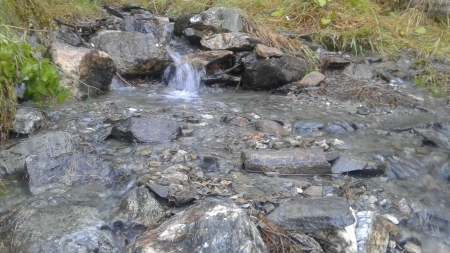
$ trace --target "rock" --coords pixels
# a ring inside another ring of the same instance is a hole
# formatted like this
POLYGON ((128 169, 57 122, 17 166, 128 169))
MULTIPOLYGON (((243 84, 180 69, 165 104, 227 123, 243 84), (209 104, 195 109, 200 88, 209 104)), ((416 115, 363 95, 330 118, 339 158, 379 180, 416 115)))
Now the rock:
POLYGON ((259 120, 255 122, 256 131, 257 130, 267 134, 275 136, 277 138, 285 137, 289 135, 289 134, 281 125, 274 121, 268 120, 259 120))
POLYGON ((169 142, 173 140, 178 138, 182 133, 181 128, 176 121, 168 120, 160 118, 156 118, 148 119, 132 117, 127 119, 126 119, 119 124, 113 127, 111 134, 115 138, 120 140, 124 140, 129 142, 152 143, 158 143, 169 142))
POLYGON ((37 108, 27 107, 19 107, 16 111, 15 120, 10 130, 15 133, 26 135, 30 135, 43 128, 49 123, 50 119, 47 113, 37 108))
POLYGON ((212 77, 208 76, 209 77, 203 77, 202 80, 205 85, 222 84, 229 86, 234 86, 238 85, 241 81, 241 78, 239 77, 234 76, 225 74, 221 74, 219 75, 213 75, 212 77))
POLYGON ((323 190, 322 186, 311 186, 309 187, 303 191, 303 193, 312 197, 322 197, 323 190))
POLYGON ((246 88, 253 89, 275 89, 288 83, 298 81, 306 71, 307 67, 306 61, 300 58, 286 55, 280 58, 261 59, 252 54, 247 56, 242 60, 245 68, 245 70, 242 76, 242 83, 246 88))
POLYGON ((100 213, 94 208, 86 206, 62 205, 55 206, 46 204, 41 207, 42 203, 37 203, 23 208, 19 208, 9 214, 0 221, 0 252, 15 252, 19 253, 32 252, 53 252, 57 253, 70 252, 84 252, 117 253, 122 252, 115 237, 111 231, 106 229, 98 229, 105 223, 101 218, 100 213))
POLYGON ((408 160, 401 158, 397 156, 390 156, 386 157, 386 173, 388 177, 396 179, 401 179, 416 178, 419 176, 421 169, 423 165, 419 162, 412 159, 408 159, 408 160))
POLYGON ((423 140, 423 144, 430 146, 439 147, 450 149, 450 139, 444 134, 435 130, 427 129, 415 128, 414 131, 415 133, 420 135, 424 138, 423 140))
POLYGON ((163 35, 155 34, 144 34, 137 32, 113 31, 107 30, 97 33, 91 40, 91 41, 95 47, 110 54, 116 65, 119 74, 127 77, 142 76, 158 76, 162 75, 166 67, 170 65, 171 61, 163 45, 164 41, 163 35))
POLYGON ((325 81, 325 75, 317 71, 312 71, 314 72, 311 72, 305 76, 303 78, 297 85, 297 88, 304 88, 312 86, 318 86, 324 79, 325 81))
POLYGON ((352 62, 348 59, 338 56, 324 56, 322 59, 322 69, 342 69, 344 68, 352 62))
POLYGON ((234 59, 234 55, 232 51, 226 50, 218 50, 216 51, 203 51, 198 54, 198 59, 204 62, 204 64, 205 68, 209 71, 219 70, 222 69, 226 69, 232 66, 232 63, 234 59))
POLYGON ((343 228, 355 223, 355 219, 350 210, 350 206, 345 198, 335 197, 330 197, 326 198, 306 199, 295 198, 288 200, 282 203, 272 212, 267 217, 269 220, 289 230, 297 230, 302 229, 312 231, 333 228, 343 228))
POLYGON ((284 54, 280 49, 273 47, 269 47, 262 44, 257 44, 254 50, 255 50, 255 53, 260 57, 265 58, 269 57, 274 57, 278 58, 283 56, 284 54))
POLYGON ((52 62, 58 66, 61 86, 70 90, 70 94, 72 98, 81 99, 90 96, 96 96, 99 91, 105 91, 109 90, 112 79, 116 72, 116 71, 113 59, 107 53, 80 47, 73 47, 69 45, 53 42, 48 51, 49 56, 52 62))
POLYGON ((295 121, 292 126, 292 132, 298 134, 309 134, 313 132, 313 131, 322 130, 324 126, 322 123, 314 122, 296 121, 295 121))
POLYGON ((83 43, 81 40, 74 32, 70 31, 59 30, 55 30, 52 34, 53 36, 53 41, 56 41, 63 44, 67 44, 72 46, 75 47, 79 47, 83 45, 83 43))
POLYGON ((410 242, 407 242, 404 246, 404 251, 402 252, 407 253, 420 253, 422 252, 420 246, 414 244, 410 242))
POLYGON ((366 167, 367 163, 367 162, 362 161, 351 158, 343 154, 340 154, 336 161, 334 163, 332 167, 332 172, 335 173, 343 173, 353 171, 357 171, 362 170, 366 167))
POLYGON ((160 203, 156 200, 154 196, 147 187, 141 186, 135 190, 121 202, 119 212, 123 214, 127 217, 127 221, 129 220, 134 223, 143 225, 147 227, 151 227, 156 224, 160 221, 165 217, 165 211, 162 207, 160 203))
POLYGON ((337 134, 347 132, 353 132, 354 130, 354 129, 349 123, 345 122, 329 122, 327 123, 328 127, 328 132, 332 134, 337 134))
POLYGON ((11 150, 0 152, 0 162, 2 167, 5 167, 8 173, 20 172, 24 172, 25 162, 26 158, 30 155, 35 155, 51 157, 55 157, 66 153, 75 151, 75 144, 70 134, 59 131, 46 133, 27 139, 13 147, 11 150))
POLYGON ((363 64, 349 64, 351 65, 347 66, 343 72, 343 74, 349 77, 351 77, 358 80, 369 80, 373 78, 374 76, 374 72, 373 68, 369 65, 363 64))
POLYGON ((292 233, 289 236, 297 242, 302 249, 302 250, 309 251, 317 250, 319 252, 323 252, 322 248, 318 242, 314 239, 311 237, 304 234, 292 233))
POLYGON ((188 168, 184 167, 180 165, 176 165, 166 169, 161 175, 159 179, 154 179, 144 176, 139 179, 140 184, 146 186, 153 192, 160 197, 168 200, 169 204, 179 206, 187 203, 193 200, 195 196, 196 192, 190 181, 188 176, 184 171, 188 171, 188 168))
POLYGON ((244 164, 245 170, 250 171, 271 171, 278 172, 282 174, 327 174, 331 173, 331 166, 327 161, 323 152, 320 148, 312 147, 313 148, 293 149, 285 149, 277 151, 273 150, 262 150, 258 151, 254 150, 244 150, 242 153, 242 157, 244 164))
POLYGON ((214 157, 204 156, 198 156, 195 158, 197 158, 195 162, 202 170, 205 170, 210 172, 219 171, 219 164, 218 159, 214 157))
POLYGON ((155 229, 146 231, 143 235, 139 236, 136 241, 128 245, 125 252, 129 253, 146 252, 176 252, 180 250, 184 252, 232 252, 251 253, 268 252, 260 235, 256 227, 245 212, 234 204, 227 200, 214 198, 207 198, 183 212, 175 216, 155 229))
POLYGON ((200 42, 204 35, 202 32, 192 28, 186 28, 184 31, 184 35, 191 44, 196 45, 201 45, 200 42))
POLYGON ((183 14, 176 19, 174 23, 174 31, 173 29, 174 34, 179 36, 183 35, 183 31, 190 25, 190 18, 194 16, 194 14, 190 14, 186 13, 184 14, 183 14))
POLYGON ((256 45, 259 41, 259 39, 248 34, 239 32, 235 32, 233 33, 225 33, 215 34, 210 36, 206 36, 202 38, 201 43, 202 46, 210 50, 220 50, 243 51, 252 51, 256 45))
POLYGON ((374 212, 370 211, 362 211, 357 213, 357 218, 356 237, 358 245, 358 252, 365 253, 382 253, 386 252, 389 241, 389 234, 392 228, 388 221, 382 216, 374 212))
POLYGON ((239 8, 225 7, 215 7, 207 10, 198 15, 191 18, 192 27, 201 27, 204 29, 210 29, 216 32, 243 32, 243 27, 242 12, 239 8))
POLYGON ((115 178, 113 169, 96 155, 73 153, 68 153, 55 157, 49 157, 45 156, 31 155, 26 158, 26 170, 29 180, 29 188, 32 194, 37 194, 47 192, 64 192, 69 188, 76 185, 81 185, 95 182, 104 184, 113 182, 115 178))

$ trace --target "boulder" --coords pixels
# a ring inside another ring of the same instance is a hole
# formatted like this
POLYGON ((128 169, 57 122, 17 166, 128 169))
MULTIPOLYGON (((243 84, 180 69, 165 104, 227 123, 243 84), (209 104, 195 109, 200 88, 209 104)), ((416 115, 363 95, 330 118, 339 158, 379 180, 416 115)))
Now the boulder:
POLYGON ((243 32, 243 27, 242 12, 239 8, 225 7, 215 7, 207 10, 198 15, 196 15, 191 18, 191 22, 193 27, 203 27, 207 29, 211 29, 217 32, 243 32))
POLYGON ((269 47, 262 44, 257 44, 255 48, 255 53, 259 56, 263 58, 271 57, 275 57, 278 58, 283 56, 284 54, 280 49, 273 47, 269 47))
POLYGON ((274 121, 268 120, 259 120, 255 122, 256 131, 257 130, 267 134, 275 136, 277 138, 285 137, 289 135, 289 133, 278 123, 274 121))
POLYGON ((292 132, 296 134, 310 134, 314 131, 321 130, 325 127, 324 126, 322 123, 316 122, 296 121, 295 121, 292 126, 292 132))
POLYGON ((165 217, 165 211, 159 202, 155 198, 154 194, 145 186, 141 186, 133 191, 121 203, 119 212, 126 216, 126 221, 130 221, 136 224, 140 224, 147 227, 150 227, 156 224, 160 221, 165 217))
POLYGON ((382 253, 386 252, 388 246, 389 240, 389 234, 393 227, 389 223, 386 218, 372 211, 362 211, 357 213, 357 219, 356 236, 358 247, 358 252, 365 253, 382 253))
POLYGON ((131 117, 122 121, 121 123, 113 127, 111 133, 113 137, 120 140, 124 140, 129 142, 152 143, 158 143, 169 142, 177 138, 182 135, 181 128, 176 121, 159 118, 146 119, 142 118, 131 117))
POLYGON ((325 198, 307 199, 296 198, 290 199, 282 203, 272 212, 267 217, 269 220, 289 230, 299 230, 301 229, 311 231, 335 228, 344 228, 355 223, 355 219, 350 209, 350 205, 345 198, 337 197, 329 197, 325 198))
POLYGON ((99 92, 109 90, 110 88, 111 81, 116 72, 114 61, 107 53, 95 50, 67 45, 56 42, 53 42, 49 48, 48 53, 52 62, 59 67, 60 83, 64 88, 70 89, 70 95, 72 98, 79 99, 85 98, 89 96, 96 96, 99 92))
POLYGON ((183 31, 190 25, 190 18, 194 16, 194 14, 184 13, 186 14, 183 14, 176 19, 174 23, 174 31, 173 29, 174 34, 179 36, 183 35, 183 31))
POLYGON ((5 216, 0 222, 0 252, 14 252, 18 253, 37 252, 52 252, 56 253, 73 252, 85 252, 116 253, 123 252, 116 245, 116 238, 110 230, 98 229, 105 223, 101 218, 101 214, 94 208, 86 206, 62 205, 52 205, 41 203, 35 203, 22 208, 19 208, 5 216))
POLYGON ((243 51, 252 51, 256 45, 259 41, 259 39, 250 35, 250 34, 239 32, 235 32, 233 33, 226 33, 214 34, 210 36, 206 36, 202 38, 201 42, 200 42, 202 46, 210 50, 220 50, 243 51))
POLYGON ((146 252, 176 252, 180 251, 187 252, 230 252, 251 253, 268 252, 260 235, 256 227, 247 215, 245 211, 235 205, 228 200, 215 198, 206 198, 190 208, 175 216, 155 229, 146 231, 143 235, 139 236, 136 241, 128 245, 125 252, 129 253, 146 252))
POLYGON ((331 166, 326 159, 323 151, 319 148, 315 147, 310 148, 296 149, 285 149, 277 151, 273 150, 244 150, 242 153, 242 157, 245 169, 249 171, 276 172, 283 174, 331 174, 331 166))
POLYGON ((311 72, 305 76, 303 78, 297 85, 298 88, 304 88, 314 86, 318 86, 324 79, 325 81, 325 75, 317 71, 312 71, 314 72, 311 72))
POLYGON ((19 107, 16 111, 15 120, 10 130, 15 133, 26 135, 30 135, 43 128, 49 123, 50 119, 47 113, 37 108, 27 107, 19 107))
POLYGON ((158 76, 162 75, 165 69, 171 62, 171 61, 163 45, 164 40, 163 35, 150 33, 148 34, 144 34, 134 31, 130 32, 120 31, 110 31, 106 30, 98 33, 91 39, 91 41, 95 47, 110 54, 116 65, 119 74, 129 77, 138 76, 158 76))
POLYGON ((56 157, 48 157, 44 155, 31 155, 26 158, 26 171, 29 181, 29 188, 32 194, 37 194, 47 192, 63 192, 74 186, 90 183, 100 183, 104 184, 113 182, 115 177, 113 169, 96 155, 73 153, 66 153, 56 157))
POLYGON ((245 70, 242 75, 242 83, 246 88, 253 89, 275 89, 288 83, 298 81, 303 75, 307 68, 307 64, 305 60, 295 57, 287 55, 280 58, 261 59, 256 57, 256 55, 252 54, 246 57, 242 60, 245 68, 245 70))
POLYGON ((0 152, 0 163, 2 167, 5 167, 8 173, 20 172, 24 172, 25 162, 26 158, 30 155, 36 155, 50 157, 55 157, 67 153, 75 151, 75 145, 71 135, 65 132, 58 131, 54 132, 49 132, 23 141, 15 146, 11 149, 6 151, 0 152))

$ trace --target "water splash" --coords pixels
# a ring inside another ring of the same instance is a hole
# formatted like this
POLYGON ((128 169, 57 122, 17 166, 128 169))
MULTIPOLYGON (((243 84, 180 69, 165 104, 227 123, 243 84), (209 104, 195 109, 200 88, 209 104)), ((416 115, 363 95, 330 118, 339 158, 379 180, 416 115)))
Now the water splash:
POLYGON ((163 79, 167 82, 169 87, 177 90, 166 97, 188 99, 196 96, 200 89, 201 84, 201 80, 205 73, 204 67, 197 63, 187 55, 183 55, 173 50, 169 47, 165 47, 168 53, 174 62, 173 66, 170 66, 165 70, 163 79))

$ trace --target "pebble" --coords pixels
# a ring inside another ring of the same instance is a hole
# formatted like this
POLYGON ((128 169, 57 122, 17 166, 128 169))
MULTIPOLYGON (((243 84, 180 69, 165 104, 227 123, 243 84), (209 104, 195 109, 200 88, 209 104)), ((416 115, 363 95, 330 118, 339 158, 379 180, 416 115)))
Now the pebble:
POLYGON ((392 223, 396 225, 399 224, 399 220, 394 216, 390 214, 385 214, 384 217, 386 218, 392 223))
POLYGON ((367 203, 372 204, 376 203, 378 201, 376 197, 372 195, 373 196, 371 196, 367 199, 367 203))

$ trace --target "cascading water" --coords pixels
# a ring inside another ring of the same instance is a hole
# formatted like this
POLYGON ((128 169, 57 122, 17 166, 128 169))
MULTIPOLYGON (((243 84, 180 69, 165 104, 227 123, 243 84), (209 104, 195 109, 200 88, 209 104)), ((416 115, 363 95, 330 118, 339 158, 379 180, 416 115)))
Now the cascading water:
POLYGON ((198 94, 201 84, 201 80, 204 75, 205 71, 204 67, 197 64, 187 55, 182 55, 171 48, 167 45, 166 49, 168 53, 174 62, 174 64, 166 69, 164 73, 164 79, 168 84, 168 86, 177 90, 167 96, 171 98, 176 98, 189 99, 194 97, 198 94))

